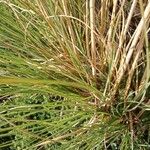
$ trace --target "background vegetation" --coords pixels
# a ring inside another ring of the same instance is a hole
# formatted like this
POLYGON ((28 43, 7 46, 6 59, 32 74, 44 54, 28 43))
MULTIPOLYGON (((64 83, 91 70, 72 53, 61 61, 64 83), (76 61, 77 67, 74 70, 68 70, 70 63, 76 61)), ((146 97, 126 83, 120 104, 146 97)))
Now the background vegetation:
POLYGON ((149 24, 150 20, 150 0, 38 0, 0 0, 0 149, 3 150, 71 150, 134 150, 148 150, 150 147, 150 76, 150 28, 149 24))

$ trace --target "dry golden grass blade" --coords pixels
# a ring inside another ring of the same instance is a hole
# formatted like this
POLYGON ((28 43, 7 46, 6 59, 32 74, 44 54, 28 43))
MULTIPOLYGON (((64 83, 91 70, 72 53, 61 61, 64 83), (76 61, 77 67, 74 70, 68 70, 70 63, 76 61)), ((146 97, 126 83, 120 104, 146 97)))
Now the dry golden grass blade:
POLYGON ((118 0, 114 0, 113 3, 113 7, 112 11, 111 18, 110 26, 108 32, 108 45, 110 41, 111 43, 113 29, 114 27, 116 15, 117 4, 118 0))
POLYGON ((133 39, 132 37, 131 40, 128 42, 132 44, 131 45, 127 45, 126 51, 127 53, 125 59, 125 61, 123 58, 120 64, 120 66, 117 72, 117 78, 114 85, 112 94, 112 98, 110 99, 114 99, 114 95, 115 95, 118 89, 120 83, 124 74, 124 72, 125 72, 130 61, 134 50, 135 50, 136 45, 138 41, 141 36, 140 35, 142 34, 144 22, 144 20, 146 24, 148 24, 150 20, 149 18, 150 16, 150 3, 148 3, 145 9, 144 14, 144 15, 138 25, 133 35, 133 39), (131 41, 132 39, 132 43, 131 41))
MULTIPOLYGON (((108 29, 107 35, 106 50, 105 48, 106 56, 107 60, 111 67, 110 66, 110 71, 107 80, 104 92, 104 96, 105 95, 107 91, 110 87, 110 83, 113 77, 114 79, 115 77, 116 67, 118 63, 120 54, 122 49, 124 49, 121 44, 119 47, 118 41, 122 41, 123 36, 122 32, 123 32, 125 22, 124 11, 123 7, 124 7, 126 1, 125 0, 120 3, 119 8, 118 5, 119 1, 115 0, 117 1, 113 1, 112 8, 111 16, 109 24, 111 24, 107 27, 108 29), (121 21, 121 25, 120 23, 121 21)), ((110 15, 108 12, 108 16, 110 15)), ((108 19, 109 21, 109 16, 108 19)))
POLYGON ((116 66, 116 65, 119 59, 119 54, 120 56, 121 49, 123 49, 123 46, 122 48, 125 38, 126 40, 126 35, 129 28, 129 26, 131 22, 132 17, 135 9, 136 8, 137 0, 134 0, 132 3, 132 5, 129 13, 128 16, 126 23, 121 36, 120 37, 119 44, 116 54, 114 62, 115 68, 116 66))
POLYGON ((91 65, 92 68, 92 75, 95 76, 96 74, 96 48, 95 43, 96 45, 95 40, 95 33, 94 35, 95 27, 95 0, 90 0, 90 5, 89 3, 90 11, 90 20, 91 34, 91 58, 92 62, 91 60, 92 64, 91 63, 92 67, 91 65))
POLYGON ((129 70, 128 77, 126 84, 125 91, 125 98, 124 96, 125 100, 125 104, 126 104, 126 100, 131 84, 132 78, 135 72, 137 65, 138 60, 141 53, 143 49, 141 48, 143 48, 144 38, 141 37, 141 38, 138 44, 137 45, 136 50, 137 48, 137 51, 134 59, 132 65, 131 69, 129 70))
POLYGON ((86 38, 86 46, 87 56, 89 60, 90 58, 90 52, 89 43, 90 45, 89 38, 89 27, 88 29, 89 23, 89 0, 86 0, 86 14, 85 18, 86 28, 85 34, 86 38))
POLYGON ((107 1, 106 0, 104 1, 102 0, 101 3, 101 8, 100 12, 101 10, 100 19, 100 33, 103 34, 104 34, 104 33, 106 29, 106 23, 107 17, 106 19, 107 14, 106 10, 107 6, 107 1))
POLYGON ((118 0, 114 0, 113 3, 113 7, 111 17, 110 25, 108 30, 108 34, 107 45, 108 45, 107 54, 108 58, 111 59, 113 46, 111 45, 113 45, 113 41, 112 41, 114 26, 115 26, 116 14, 117 4, 118 0))

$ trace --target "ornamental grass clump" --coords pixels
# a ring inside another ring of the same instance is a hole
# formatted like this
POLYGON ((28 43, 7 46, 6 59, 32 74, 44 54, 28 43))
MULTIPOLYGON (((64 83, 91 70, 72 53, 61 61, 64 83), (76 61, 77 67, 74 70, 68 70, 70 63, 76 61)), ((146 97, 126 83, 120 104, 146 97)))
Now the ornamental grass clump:
POLYGON ((150 0, 144 0, 75 0, 0 0, 0 149, 5 150, 108 150, 148 150, 150 147, 150 57, 150 0))

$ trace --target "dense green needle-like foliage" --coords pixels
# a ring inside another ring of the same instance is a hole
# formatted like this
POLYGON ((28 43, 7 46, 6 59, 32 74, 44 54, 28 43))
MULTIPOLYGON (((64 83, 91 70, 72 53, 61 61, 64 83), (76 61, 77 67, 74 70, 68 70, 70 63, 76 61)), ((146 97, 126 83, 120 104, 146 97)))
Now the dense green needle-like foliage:
POLYGON ((0 0, 0 150, 146 150, 150 149, 150 64, 150 0, 134 0, 63 0, 0 0))

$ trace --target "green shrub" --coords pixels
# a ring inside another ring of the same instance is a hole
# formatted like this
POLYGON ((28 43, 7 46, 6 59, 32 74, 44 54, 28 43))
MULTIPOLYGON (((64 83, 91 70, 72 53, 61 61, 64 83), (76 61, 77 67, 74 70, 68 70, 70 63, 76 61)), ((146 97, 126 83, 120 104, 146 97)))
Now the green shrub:
POLYGON ((150 74, 150 55, 149 51, 150 29, 149 25, 150 19, 150 1, 145 1, 129 0, 124 1, 112 0, 101 1, 99 0, 22 0, 0 0, 0 150, 51 150, 55 149, 62 150, 86 150, 118 150, 148 150, 150 147, 150 99, 149 101, 150 84, 149 80, 150 74))

